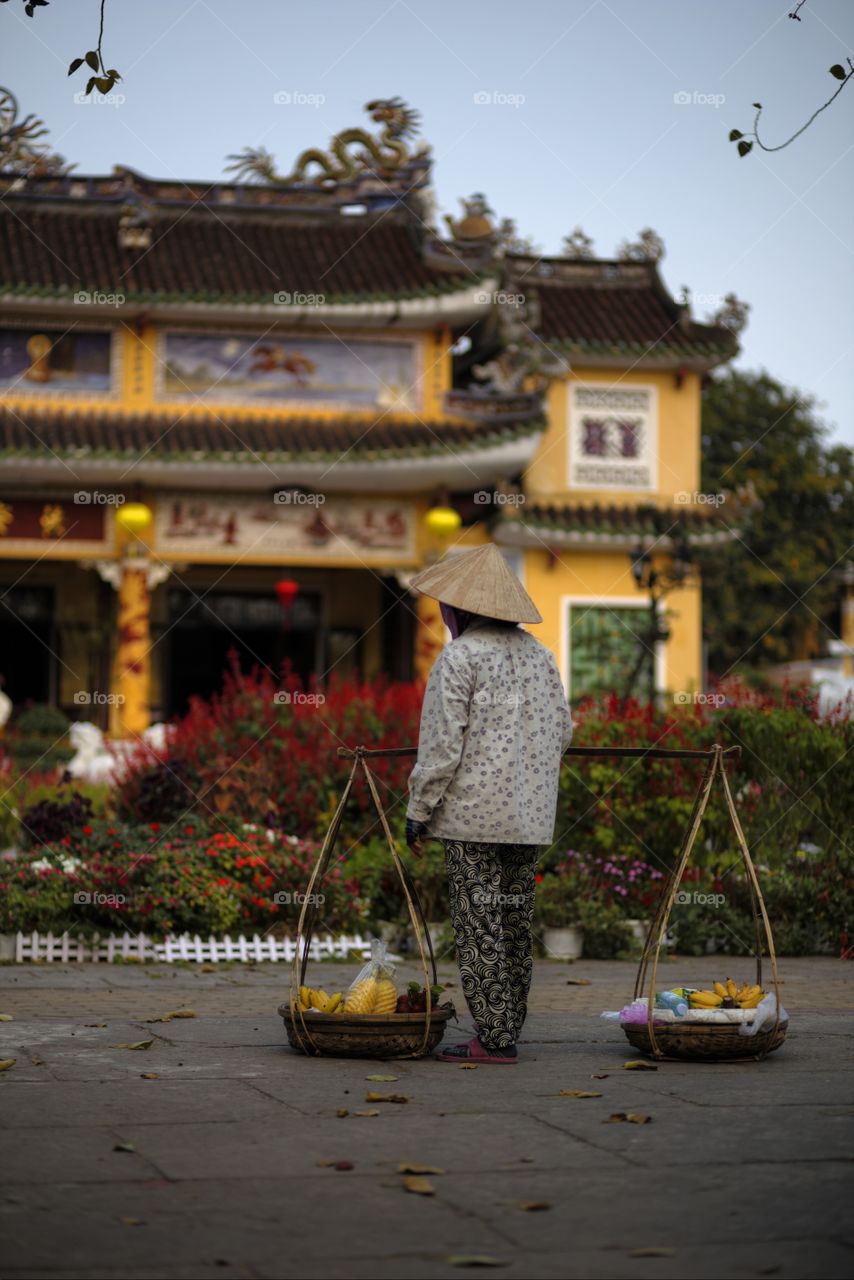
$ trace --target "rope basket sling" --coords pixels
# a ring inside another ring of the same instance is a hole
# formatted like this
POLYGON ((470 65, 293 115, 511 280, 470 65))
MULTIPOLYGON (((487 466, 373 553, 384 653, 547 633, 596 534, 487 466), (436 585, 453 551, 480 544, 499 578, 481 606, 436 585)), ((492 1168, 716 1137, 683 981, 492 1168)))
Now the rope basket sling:
POLYGON ((441 1041, 448 1019, 454 1015, 453 1006, 433 1006, 430 987, 439 983, 432 943, 417 890, 407 869, 398 853, 367 757, 412 754, 407 748, 371 752, 360 746, 338 749, 338 756, 353 759, 352 767, 314 865, 301 908, 292 971, 290 1001, 279 1008, 291 1046, 309 1055, 386 1058, 421 1057, 431 1052, 441 1041), (328 1014, 300 1009, 299 991, 305 980, 318 913, 316 888, 323 883, 336 843, 347 804, 358 772, 363 773, 387 843, 391 860, 401 885, 418 951, 426 997, 426 1013, 358 1014, 328 1014))
POLYGON ((780 1017, 779 975, 771 927, 756 871, 738 815, 725 769, 724 757, 739 754, 739 747, 725 749, 716 744, 706 755, 710 757, 695 797, 690 820, 677 859, 665 884, 645 941, 634 987, 634 1000, 647 990, 647 1023, 623 1024, 625 1034, 633 1046, 658 1058, 725 1060, 740 1058, 761 1059, 783 1044, 789 1023, 780 1017), (735 832, 749 888, 755 935, 756 983, 762 987, 763 948, 767 949, 776 1004, 774 1020, 753 1035, 741 1035, 738 1023, 665 1022, 653 1023, 658 964, 679 885, 695 844, 701 823, 717 777, 721 783, 731 824, 735 832))

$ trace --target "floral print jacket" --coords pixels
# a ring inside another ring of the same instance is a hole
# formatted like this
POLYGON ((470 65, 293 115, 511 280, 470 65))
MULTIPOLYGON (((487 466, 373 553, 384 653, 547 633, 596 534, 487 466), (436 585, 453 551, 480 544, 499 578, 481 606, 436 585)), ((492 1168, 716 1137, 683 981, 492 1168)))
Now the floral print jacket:
POLYGON ((428 833, 436 838, 498 843, 549 844, 554 836, 560 761, 572 738, 572 722, 557 667, 550 652, 534 636, 516 626, 496 624, 486 619, 474 621, 460 637, 446 645, 430 672, 423 701, 417 762, 409 778, 408 818, 428 824, 428 833))

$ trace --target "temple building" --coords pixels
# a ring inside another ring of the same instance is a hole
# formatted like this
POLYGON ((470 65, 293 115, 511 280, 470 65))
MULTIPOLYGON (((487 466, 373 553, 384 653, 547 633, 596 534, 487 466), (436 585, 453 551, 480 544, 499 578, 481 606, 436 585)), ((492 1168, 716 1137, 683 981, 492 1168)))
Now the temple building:
POLYGON ((408 581, 430 559, 494 539, 539 605, 544 621, 534 632, 554 651, 572 701, 591 693, 699 690, 703 680, 701 600, 694 550, 730 536, 723 513, 699 491, 701 385, 706 374, 738 352, 732 328, 699 322, 663 285, 653 254, 602 260, 582 246, 558 258, 519 252, 478 196, 441 233, 434 220, 429 149, 412 144, 417 119, 398 99, 369 103, 370 129, 346 129, 326 150, 307 150, 283 176, 260 150, 233 157, 234 182, 150 179, 125 168, 89 176, 8 162, 0 176, 0 674, 14 703, 46 702, 129 735, 183 710, 190 696, 219 688, 229 652, 279 671, 284 659, 304 681, 357 672, 405 678, 426 672, 446 637, 433 605, 409 594, 408 581))

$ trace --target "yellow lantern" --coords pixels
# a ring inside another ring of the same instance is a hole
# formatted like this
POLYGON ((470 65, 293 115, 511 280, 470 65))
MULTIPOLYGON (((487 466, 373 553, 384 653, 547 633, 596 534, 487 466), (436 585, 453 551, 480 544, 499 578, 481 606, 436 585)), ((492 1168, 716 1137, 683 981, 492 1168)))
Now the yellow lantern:
POLYGON ((432 535, 438 538, 448 537, 457 532, 462 522, 459 513, 454 509, 448 506, 437 506, 428 510, 424 518, 426 526, 432 535))
POLYGON ((116 516, 116 522, 125 533, 139 536, 151 523, 153 518, 151 509, 143 503, 127 503, 118 508, 116 516))

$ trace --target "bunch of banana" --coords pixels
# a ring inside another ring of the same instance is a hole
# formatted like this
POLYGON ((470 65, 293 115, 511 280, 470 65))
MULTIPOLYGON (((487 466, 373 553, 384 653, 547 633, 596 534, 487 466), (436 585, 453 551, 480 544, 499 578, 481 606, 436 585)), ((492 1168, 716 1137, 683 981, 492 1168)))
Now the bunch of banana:
POLYGON ((356 984, 348 995, 345 1002, 345 1011, 349 1014, 386 1014, 395 1012, 397 1001, 397 993, 393 981, 387 977, 369 977, 356 984))
POLYGON ((339 1013, 343 1011, 343 993, 339 992, 328 995, 324 990, 301 986, 299 990, 299 996, 298 1009, 303 1012, 313 1010, 329 1014, 334 1013, 339 1013))
POLYGON ((689 996, 690 1006, 696 1008, 713 1008, 717 1007, 751 1009, 757 1007, 766 994, 759 985, 752 985, 745 983, 739 988, 732 979, 728 978, 725 983, 717 981, 713 984, 713 990, 692 991, 689 996))

